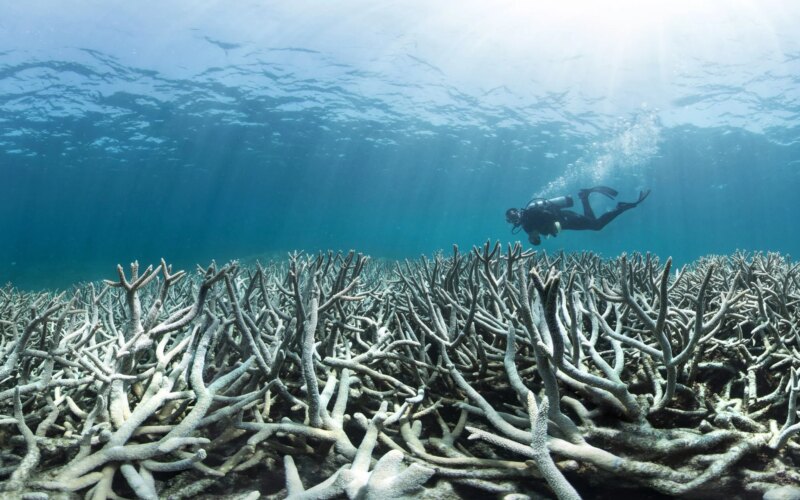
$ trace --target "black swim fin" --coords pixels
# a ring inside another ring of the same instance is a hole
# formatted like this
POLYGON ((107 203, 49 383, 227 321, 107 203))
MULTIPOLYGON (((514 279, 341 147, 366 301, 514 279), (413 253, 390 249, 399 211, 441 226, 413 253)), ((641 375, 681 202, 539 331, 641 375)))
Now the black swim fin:
POLYGON ((630 209, 635 207, 647 198, 651 191, 652 190, 648 189, 644 191, 641 191, 638 200, 634 202, 619 202, 617 205, 617 209, 625 210, 630 209))
POLYGON ((595 187, 579 190, 579 196, 583 197, 595 192, 600 193, 612 199, 618 195, 618 191, 606 186, 595 186, 595 187))

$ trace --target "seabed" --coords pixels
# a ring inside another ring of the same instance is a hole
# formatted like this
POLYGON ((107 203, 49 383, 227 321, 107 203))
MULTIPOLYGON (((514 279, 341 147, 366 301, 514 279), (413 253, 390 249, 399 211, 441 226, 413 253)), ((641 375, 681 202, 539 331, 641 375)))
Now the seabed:
POLYGON ((0 493, 3 498, 510 498, 669 498, 768 498, 796 494, 800 482, 797 404, 800 382, 800 266, 775 253, 709 256, 676 271, 669 260, 638 254, 607 260, 590 253, 549 255, 488 243, 469 252, 402 262, 373 261, 357 253, 291 254, 288 258, 250 266, 213 264, 194 273, 174 270, 166 263, 144 269, 135 262, 104 283, 84 284, 62 294, 22 292, 9 285, 0 290, 0 493))

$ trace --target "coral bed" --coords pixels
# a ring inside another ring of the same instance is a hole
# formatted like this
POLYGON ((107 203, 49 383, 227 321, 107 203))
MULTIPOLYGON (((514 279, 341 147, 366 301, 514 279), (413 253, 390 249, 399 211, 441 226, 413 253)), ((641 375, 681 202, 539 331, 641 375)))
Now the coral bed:
POLYGON ((373 262, 357 254, 290 255, 286 261, 245 268, 236 263, 200 269, 194 278, 165 264, 141 270, 136 263, 102 285, 85 285, 57 296, 20 292, 8 286, 0 292, 0 496, 12 498, 179 498, 223 494, 238 498, 365 498, 495 496, 595 497, 629 488, 641 497, 759 498, 800 480, 796 399, 800 388, 800 295, 798 266, 775 254, 708 257, 678 271, 652 257, 637 255, 607 261, 593 254, 550 255, 488 244, 469 253, 401 263, 373 262))

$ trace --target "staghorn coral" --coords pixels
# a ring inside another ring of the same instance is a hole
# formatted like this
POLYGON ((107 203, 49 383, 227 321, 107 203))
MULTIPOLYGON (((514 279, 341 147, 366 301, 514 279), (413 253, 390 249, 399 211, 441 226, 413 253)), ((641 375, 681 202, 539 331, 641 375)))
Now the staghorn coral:
POLYGON ((547 255, 488 244, 469 253, 402 263, 374 262, 359 254, 290 255, 287 261, 242 268, 237 263, 200 269, 193 278, 168 266, 119 268, 117 280, 81 286, 61 295, 22 293, 8 286, 0 290, 0 487, 5 497, 184 498, 200 494, 235 494, 242 498, 400 498, 409 496, 454 497, 477 490, 499 496, 514 492, 572 498, 599 489, 637 488, 670 496, 756 498, 798 481, 797 398, 800 388, 800 267, 775 254, 711 256, 673 273, 671 262, 640 254, 606 261, 593 254, 547 255))

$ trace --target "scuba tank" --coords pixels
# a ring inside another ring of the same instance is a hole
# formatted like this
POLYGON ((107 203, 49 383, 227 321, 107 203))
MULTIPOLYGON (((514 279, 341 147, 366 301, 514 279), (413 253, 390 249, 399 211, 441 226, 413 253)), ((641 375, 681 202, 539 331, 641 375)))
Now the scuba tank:
POLYGON ((528 203, 525 209, 545 209, 550 207, 554 207, 560 209, 573 207, 574 201, 572 197, 567 195, 550 199, 535 198, 528 203))

